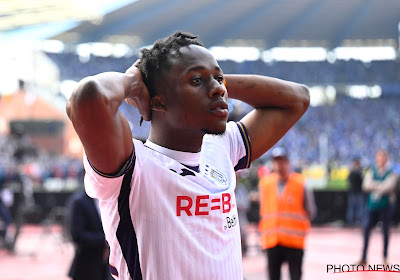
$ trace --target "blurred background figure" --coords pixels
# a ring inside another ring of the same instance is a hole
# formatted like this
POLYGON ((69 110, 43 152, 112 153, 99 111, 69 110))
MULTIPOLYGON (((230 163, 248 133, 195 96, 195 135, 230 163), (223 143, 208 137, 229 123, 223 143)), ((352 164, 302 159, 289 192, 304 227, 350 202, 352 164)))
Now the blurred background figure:
POLYGON ((388 153, 384 150, 381 149, 376 152, 375 161, 375 165, 369 170, 364 179, 363 188, 368 194, 368 199, 366 221, 363 235, 364 239, 363 249, 360 264, 367 264, 367 256, 370 234, 373 227, 380 221, 382 222, 383 240, 383 263, 387 264, 389 238, 390 230, 396 197, 395 196, 395 189, 397 181, 397 177, 388 161, 388 153))
POLYGON ((360 162, 360 158, 355 158, 352 163, 352 167, 349 175, 347 179, 349 187, 348 192, 348 199, 346 217, 346 223, 349 227, 360 223, 363 215, 365 204, 365 197, 364 193, 362 189, 362 184, 363 176, 360 162))
POLYGON ((246 187, 242 183, 238 183, 236 187, 235 192, 236 202, 239 220, 240 231, 241 239, 242 252, 242 256, 246 256, 248 246, 247 245, 247 235, 246 233, 249 221, 248 222, 247 214, 250 206, 249 193, 246 187))
POLYGON ((99 211, 97 201, 87 196, 84 190, 78 190, 70 199, 67 204, 68 213, 67 220, 67 225, 73 242, 75 246, 75 255, 69 271, 69 276, 74 280, 105 280, 112 279, 109 268, 108 258, 109 256, 109 250, 103 230, 99 211))
POLYGON ((301 279, 302 271, 302 264, 304 252, 306 235, 310 225, 310 221, 316 216, 316 208, 312 192, 308 191, 305 184, 305 177, 298 173, 291 171, 289 158, 286 150, 280 147, 272 149, 273 165, 273 173, 262 178, 259 183, 260 195, 260 219, 259 228, 261 235, 261 245, 266 251, 269 280, 281 280, 281 267, 284 262, 288 262, 289 266, 290 276, 292 280, 297 280, 301 279))
POLYGON ((3 187, 3 177, 0 170, 0 224, 1 222, 0 229, 0 247, 4 247, 9 250, 12 250, 13 236, 12 238, 9 232, 9 228, 13 221, 11 214, 9 210, 13 203, 13 193, 8 189, 3 187))

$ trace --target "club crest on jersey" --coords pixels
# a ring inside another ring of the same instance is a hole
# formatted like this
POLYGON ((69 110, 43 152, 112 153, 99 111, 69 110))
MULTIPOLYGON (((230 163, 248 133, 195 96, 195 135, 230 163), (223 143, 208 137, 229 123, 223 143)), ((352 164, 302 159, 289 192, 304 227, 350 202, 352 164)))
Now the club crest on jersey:
POLYGON ((226 185, 227 185, 227 178, 224 174, 213 167, 207 164, 206 163, 204 171, 206 175, 210 177, 221 184, 226 185))

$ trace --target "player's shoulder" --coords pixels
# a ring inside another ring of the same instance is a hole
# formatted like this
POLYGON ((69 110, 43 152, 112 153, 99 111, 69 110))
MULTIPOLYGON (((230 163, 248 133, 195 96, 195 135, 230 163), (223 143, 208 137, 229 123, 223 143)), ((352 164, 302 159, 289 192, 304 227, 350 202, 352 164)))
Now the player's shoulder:
POLYGON ((148 157, 152 150, 147 148, 143 142, 139 140, 135 139, 133 139, 133 141, 135 156, 136 160, 142 160, 148 157))
POLYGON ((224 133, 222 134, 215 135, 213 134, 206 134, 203 139, 203 142, 210 142, 214 143, 227 141, 230 137, 231 138, 234 134, 239 133, 238 125, 239 124, 233 121, 229 121, 226 125, 226 129, 224 133))
MULTIPOLYGON (((135 156, 135 165, 134 169, 137 170, 143 168, 147 165, 146 169, 151 162, 156 163, 156 165, 162 165, 170 158, 159 151, 157 151, 157 148, 153 147, 151 142, 148 141, 144 143, 142 141, 134 139, 133 142, 134 142, 135 156)), ((138 173, 137 171, 136 174, 138 173)))

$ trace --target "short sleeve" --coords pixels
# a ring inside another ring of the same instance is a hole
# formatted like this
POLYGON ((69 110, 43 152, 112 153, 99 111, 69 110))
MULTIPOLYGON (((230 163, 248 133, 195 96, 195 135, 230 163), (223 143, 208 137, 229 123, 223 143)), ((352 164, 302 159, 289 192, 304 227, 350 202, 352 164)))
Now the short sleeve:
POLYGON ((245 127, 242 122, 231 122, 233 121, 227 123, 227 127, 225 133, 221 136, 213 136, 209 135, 205 136, 205 141, 216 142, 220 142, 222 147, 227 150, 235 170, 236 171, 243 169, 249 168, 251 161, 251 145, 249 136, 245 127))
POLYGON ((83 158, 83 163, 85 171, 85 175, 84 182, 86 192, 90 197, 99 199, 100 200, 109 200, 113 199, 119 195, 120 188, 125 174, 128 170, 134 167, 135 161, 135 154, 132 152, 130 159, 129 159, 121 170, 121 171, 116 174, 106 174, 101 172, 94 167, 89 161, 85 154, 83 158))

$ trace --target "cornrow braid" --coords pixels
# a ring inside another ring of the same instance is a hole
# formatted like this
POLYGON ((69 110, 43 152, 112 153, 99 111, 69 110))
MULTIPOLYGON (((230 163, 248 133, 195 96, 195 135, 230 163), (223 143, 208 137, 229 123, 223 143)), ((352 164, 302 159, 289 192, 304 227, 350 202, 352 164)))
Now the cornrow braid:
POLYGON ((198 36, 185 32, 178 31, 168 37, 161 39, 156 41, 151 49, 147 49, 145 48, 141 50, 141 55, 140 62, 138 66, 142 74, 144 82, 149 91, 151 97, 154 97, 155 93, 155 77, 161 74, 170 69, 171 65, 169 59, 169 58, 174 51, 179 51, 180 48, 186 46, 193 44, 205 47, 197 39, 198 36))

